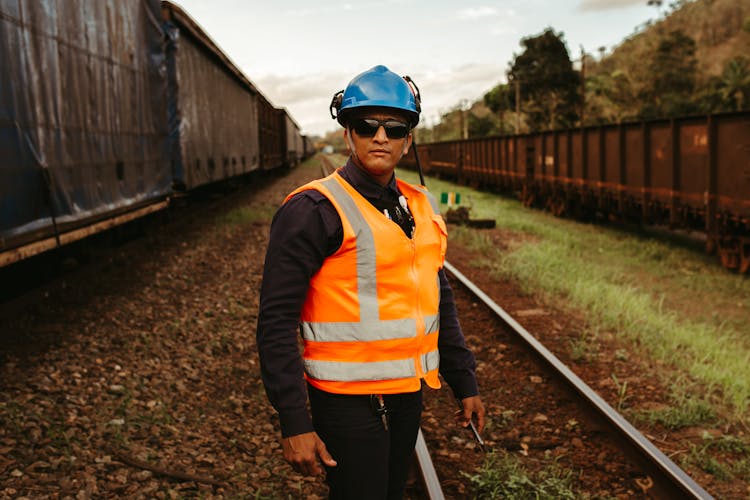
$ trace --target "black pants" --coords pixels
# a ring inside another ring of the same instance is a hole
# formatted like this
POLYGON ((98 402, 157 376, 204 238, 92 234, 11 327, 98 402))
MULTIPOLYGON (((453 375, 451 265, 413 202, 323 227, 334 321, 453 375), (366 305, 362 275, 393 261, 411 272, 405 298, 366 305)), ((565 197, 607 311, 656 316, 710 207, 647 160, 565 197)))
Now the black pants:
POLYGON ((308 385, 308 389, 314 426, 316 431, 337 463, 336 467, 326 467, 326 480, 330 489, 330 499, 338 500, 351 499, 395 500, 403 497, 409 466, 412 459, 422 411, 422 392, 391 395, 384 395, 385 406, 388 410, 388 430, 386 431, 380 417, 374 411, 370 396, 354 396, 327 393, 308 385))

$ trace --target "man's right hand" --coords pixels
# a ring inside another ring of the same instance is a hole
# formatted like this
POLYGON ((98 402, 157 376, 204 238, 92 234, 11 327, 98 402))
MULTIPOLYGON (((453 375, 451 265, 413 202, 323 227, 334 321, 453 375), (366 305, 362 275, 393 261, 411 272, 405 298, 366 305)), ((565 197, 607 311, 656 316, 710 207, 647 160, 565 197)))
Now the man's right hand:
POLYGON ((290 463, 294 470, 305 475, 317 475, 322 473, 322 469, 318 462, 318 456, 325 465, 331 467, 336 466, 337 462, 332 458, 323 442, 315 432, 310 432, 285 438, 282 438, 283 455, 286 461, 290 463))

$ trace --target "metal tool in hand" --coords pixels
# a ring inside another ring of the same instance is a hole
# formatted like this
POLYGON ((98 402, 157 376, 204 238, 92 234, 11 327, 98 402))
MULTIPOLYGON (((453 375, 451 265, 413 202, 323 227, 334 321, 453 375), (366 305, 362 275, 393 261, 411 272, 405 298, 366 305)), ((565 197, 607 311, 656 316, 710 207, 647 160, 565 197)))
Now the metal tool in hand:
MULTIPOLYGON (((470 417, 469 422, 470 428, 481 450, 484 451, 485 449, 485 444, 474 423, 470 417)), ((460 400, 456 399, 457 404, 459 408, 463 411, 463 405, 460 400)))
POLYGON ((484 451, 484 442, 472 420, 470 420, 469 423, 471 429, 477 442, 479 445, 481 450, 484 451))

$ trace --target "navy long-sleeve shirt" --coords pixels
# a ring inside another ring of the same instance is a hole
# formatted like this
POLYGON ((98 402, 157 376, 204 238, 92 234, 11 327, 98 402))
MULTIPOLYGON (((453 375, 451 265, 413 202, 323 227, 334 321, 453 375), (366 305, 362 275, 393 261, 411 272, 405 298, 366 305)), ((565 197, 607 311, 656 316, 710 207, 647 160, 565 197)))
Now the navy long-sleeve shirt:
MULTIPOLYGON (((278 210, 272 222, 270 238, 265 261, 257 329, 257 343, 261 364, 262 377, 270 402, 279 413, 282 435, 286 437, 312 431, 313 427, 307 407, 307 396, 298 337, 301 312, 312 276, 317 273, 326 258, 336 252, 343 240, 343 230, 340 217, 330 201, 317 190, 306 190, 294 196, 278 210)), ((452 291, 444 272, 440 269, 440 328, 438 342, 440 357, 440 373, 452 389, 457 398, 461 399, 478 394, 475 372, 475 359, 466 346, 457 316, 452 291)), ((394 176, 386 187, 381 187, 349 160, 338 173, 370 202, 381 210, 383 206, 397 205, 400 194, 394 176)))

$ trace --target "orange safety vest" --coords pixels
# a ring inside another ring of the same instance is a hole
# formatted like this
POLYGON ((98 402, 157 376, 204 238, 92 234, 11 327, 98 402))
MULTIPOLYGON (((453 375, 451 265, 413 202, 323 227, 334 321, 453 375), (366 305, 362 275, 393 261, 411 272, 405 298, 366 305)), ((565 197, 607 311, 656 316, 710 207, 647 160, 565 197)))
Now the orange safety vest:
POLYGON ((400 227, 371 204, 336 172, 325 178, 311 182, 290 193, 287 200, 300 191, 311 189, 318 190, 330 200, 341 218, 343 233, 342 245, 334 254, 325 259, 319 271, 312 277, 301 315, 301 329, 304 346, 303 360, 306 378, 311 385, 328 392, 342 394, 387 394, 419 391, 422 378, 432 388, 440 388, 438 376, 439 359, 438 348, 440 288, 438 273, 444 262, 448 233, 435 200, 425 189, 396 180, 399 190, 406 198, 415 223, 413 238, 408 238, 400 227))

